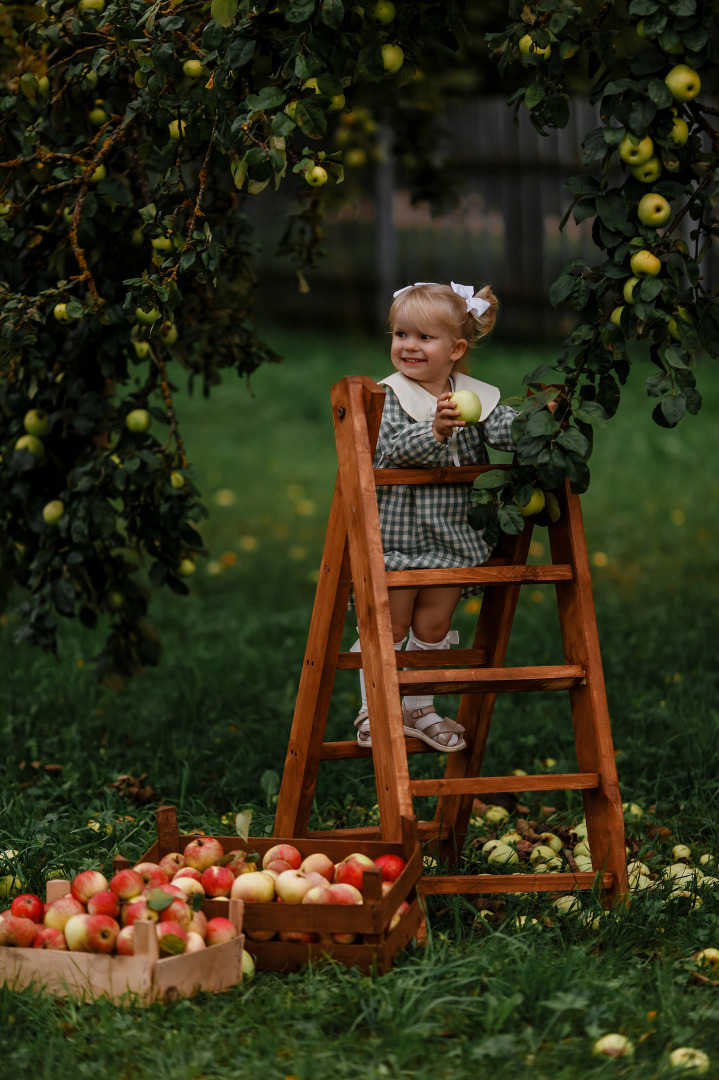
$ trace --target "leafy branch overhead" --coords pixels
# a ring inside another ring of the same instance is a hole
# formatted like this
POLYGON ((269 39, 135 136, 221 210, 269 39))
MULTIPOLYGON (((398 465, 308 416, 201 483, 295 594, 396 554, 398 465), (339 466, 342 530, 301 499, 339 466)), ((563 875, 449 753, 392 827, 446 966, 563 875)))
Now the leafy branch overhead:
MULTIPOLYGON (((204 514, 173 407, 177 380, 184 373, 208 395, 228 369, 248 377, 260 364, 278 359, 255 331, 256 246, 247 204, 285 190, 295 198, 277 253, 295 264, 300 289, 322 253, 322 205, 359 192, 355 177, 372 161, 381 124, 392 128, 408 185, 417 197, 441 187, 437 153, 443 70, 457 88, 455 55, 472 55, 466 27, 477 27, 477 9, 458 0, 374 0, 210 0, 47 0, 0 7, 3 156, 0 166, 0 602, 18 585, 28 598, 19 610, 19 637, 54 651, 57 614, 110 628, 97 672, 112 687, 159 658, 161 645, 146 618, 150 584, 183 593, 204 547, 198 527, 204 514)), ((629 342, 646 340, 656 372, 647 382, 658 422, 671 426, 701 404, 694 377, 695 351, 719 352, 719 319, 701 267, 715 231, 716 161, 716 47, 719 18, 712 5, 644 0, 602 5, 555 2, 508 5, 488 3, 503 28, 489 35, 489 46, 508 81, 527 75, 509 100, 542 131, 566 124, 575 87, 589 83, 602 125, 585 138, 585 170, 569 183, 575 222, 589 221, 602 259, 593 267, 573 261, 552 287, 550 301, 572 308, 578 319, 553 368, 527 375, 527 398, 516 423, 517 467, 476 487, 472 521, 494 533, 521 529, 524 512, 552 520, 552 489, 568 477, 577 492, 587 489, 593 429, 615 413, 630 367, 629 342)))
POLYGON ((702 268, 717 232, 714 208, 719 190, 719 139, 714 102, 719 84, 716 44, 719 33, 717 6, 688 0, 630 0, 629 4, 511 3, 512 25, 488 37, 501 70, 521 62, 528 78, 509 98, 517 113, 524 106, 539 133, 567 125, 572 85, 588 79, 590 101, 598 106, 599 127, 587 133, 582 144, 584 171, 567 182, 572 201, 563 222, 589 223, 599 259, 591 267, 578 257, 567 263, 548 296, 554 306, 566 305, 577 314, 576 325, 562 345, 555 367, 532 372, 525 378, 530 394, 515 425, 518 466, 496 491, 478 483, 473 493, 475 521, 496 521, 507 531, 517 531, 516 514, 507 521, 505 491, 524 507, 529 488, 516 492, 517 483, 550 490, 567 477, 576 493, 587 490, 593 430, 617 412, 621 391, 638 356, 631 343, 643 343, 655 370, 646 380, 647 395, 656 400, 652 418, 663 427, 674 427, 686 413, 697 414, 702 404, 696 385, 696 358, 700 349, 713 358, 719 355, 719 313, 715 293, 702 268), (542 396, 545 378, 558 385, 542 396))

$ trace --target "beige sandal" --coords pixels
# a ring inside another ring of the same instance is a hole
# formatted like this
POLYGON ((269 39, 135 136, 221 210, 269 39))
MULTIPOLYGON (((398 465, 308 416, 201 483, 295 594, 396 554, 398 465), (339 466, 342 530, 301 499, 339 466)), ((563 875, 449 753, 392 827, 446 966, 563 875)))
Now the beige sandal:
POLYGON ((354 725, 357 729, 357 742, 359 746, 368 747, 372 745, 371 740, 368 713, 366 709, 361 709, 357 717, 354 722, 354 725))
POLYGON ((410 710, 402 703, 402 712, 404 724, 404 732, 406 736, 419 738, 434 749, 443 752, 453 752, 465 749, 466 741, 461 737, 465 729, 459 724, 447 717, 441 718, 431 706, 410 710), (450 745, 452 738, 454 743, 450 745))

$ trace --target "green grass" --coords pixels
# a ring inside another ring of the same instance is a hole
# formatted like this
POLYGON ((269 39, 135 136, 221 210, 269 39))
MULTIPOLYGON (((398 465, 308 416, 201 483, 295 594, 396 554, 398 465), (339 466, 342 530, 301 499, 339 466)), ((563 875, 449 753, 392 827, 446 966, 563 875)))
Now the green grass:
MULTIPOLYGON (((159 594, 150 612, 166 649, 161 663, 116 695, 94 683, 91 666, 99 642, 71 623, 62 627, 59 661, 13 644, 13 615, 0 625, 0 732, 2 736, 0 847, 17 849, 16 868, 30 888, 41 890, 48 871, 106 864, 118 849, 132 859, 153 840, 154 810, 161 800, 178 806, 182 827, 226 831, 222 815, 252 806, 254 834, 271 831, 274 782, 282 769, 336 468, 328 388, 347 373, 381 377, 388 371, 386 342, 354 343, 339 335, 298 336, 273 330, 271 337, 287 360, 257 372, 251 387, 229 380, 209 402, 178 393, 177 410, 210 514, 204 531, 210 556, 194 575, 189 599, 159 594), (149 797, 139 804, 113 784, 121 775, 140 779, 149 797)), ((719 1075, 719 1029, 714 988, 690 980, 691 955, 699 946, 719 946, 719 898, 706 889, 697 910, 681 910, 644 896, 593 931, 568 918, 544 925, 543 902, 513 896, 484 922, 468 899, 432 900, 430 945, 406 952, 390 975, 371 979, 324 963, 292 977, 263 972, 240 990, 147 1009, 55 1002, 32 992, 0 991, 1 1075, 31 1070, 39 1077, 73 1074, 181 1080, 258 1072, 268 1077, 497 1077, 664 1077, 667 1049, 689 1043, 709 1052, 719 1075), (624 1030, 637 1044, 634 1061, 601 1062, 588 1056, 594 1037, 610 1030, 624 1030), (517 934, 512 917, 526 911, 541 921, 517 934)), ((638 361, 618 415, 597 435, 590 491, 582 498, 600 636, 623 799, 640 802, 646 813, 628 832, 631 849, 659 868, 679 840, 719 856, 719 819, 716 596, 719 579, 716 415, 719 377, 707 367, 699 373, 705 409, 670 432, 654 427, 642 385, 646 366, 638 361)), ((568 711, 551 695, 530 694, 499 700, 485 770, 538 769, 549 756, 558 772, 575 766, 568 711)), ((360 823, 370 820, 376 797, 367 761, 321 766, 314 820, 360 823)), ((522 598, 508 663, 541 662, 558 651, 550 592, 536 589, 522 598)), ((501 386, 507 396, 520 392, 522 376, 552 354, 494 342, 481 351, 472 373, 501 386)), ((355 675, 338 674, 328 729, 332 738, 350 738, 358 701, 355 675)), ((555 799, 557 827, 582 815, 577 795, 555 799)), ((425 755, 410 763, 415 775, 430 775, 437 762, 425 755)), ((465 644, 475 617, 463 607, 456 620, 465 644)), ((539 819, 539 802, 527 800, 529 818, 539 819)), ((355 632, 348 614, 347 643, 355 632)))

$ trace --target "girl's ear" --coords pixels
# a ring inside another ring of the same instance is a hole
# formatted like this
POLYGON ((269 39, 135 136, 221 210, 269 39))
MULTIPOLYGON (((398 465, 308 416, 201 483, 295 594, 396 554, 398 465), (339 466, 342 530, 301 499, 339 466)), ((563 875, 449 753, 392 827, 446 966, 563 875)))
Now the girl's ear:
POLYGON ((459 339, 454 345, 450 357, 454 362, 458 361, 465 353, 468 347, 468 343, 466 339, 459 339))

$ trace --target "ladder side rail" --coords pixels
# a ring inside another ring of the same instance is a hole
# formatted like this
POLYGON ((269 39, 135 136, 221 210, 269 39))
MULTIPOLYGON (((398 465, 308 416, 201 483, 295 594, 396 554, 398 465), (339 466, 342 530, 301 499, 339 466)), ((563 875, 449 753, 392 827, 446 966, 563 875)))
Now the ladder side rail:
POLYGON ((548 530, 552 557, 558 561, 571 561, 576 574, 572 582, 559 582, 555 585, 564 652, 567 662, 579 664, 585 669, 585 681, 569 691, 578 767, 581 772, 598 772, 600 785, 595 789, 582 792, 594 870, 612 873, 613 884, 608 897, 613 901, 627 892, 624 819, 606 695, 588 558, 579 497, 571 493, 569 483, 565 482, 562 515, 548 530))
POLYGON ((340 484, 338 477, 330 510, 325 542, 284 767, 275 817, 274 835, 280 837, 299 837, 306 834, 316 783, 343 629, 351 582, 347 536, 340 484))
MULTIPOLYGON (((480 776, 497 693, 489 693, 478 695, 462 695, 456 720, 466 728, 468 749, 448 756, 444 776, 448 779, 480 776)), ((503 667, 521 587, 515 582, 500 588, 487 590, 483 597, 472 648, 487 650, 489 667, 503 667)), ((476 795, 452 795, 439 797, 435 813, 435 825, 450 829, 447 838, 441 841, 438 851, 442 859, 457 859, 462 850, 475 796, 481 794, 481 783, 478 781, 476 795)), ((511 565, 526 563, 533 529, 531 521, 527 520, 521 533, 512 537, 502 536, 500 543, 511 565)))
POLYGON ((348 377, 332 387, 331 393, 336 440, 357 618, 362 647, 363 667, 371 726, 373 761, 383 838, 390 841, 402 840, 402 817, 414 815, 409 785, 409 772, 401 710, 398 678, 373 468, 374 440, 370 439, 367 416, 384 403, 384 392, 370 378, 348 377))

